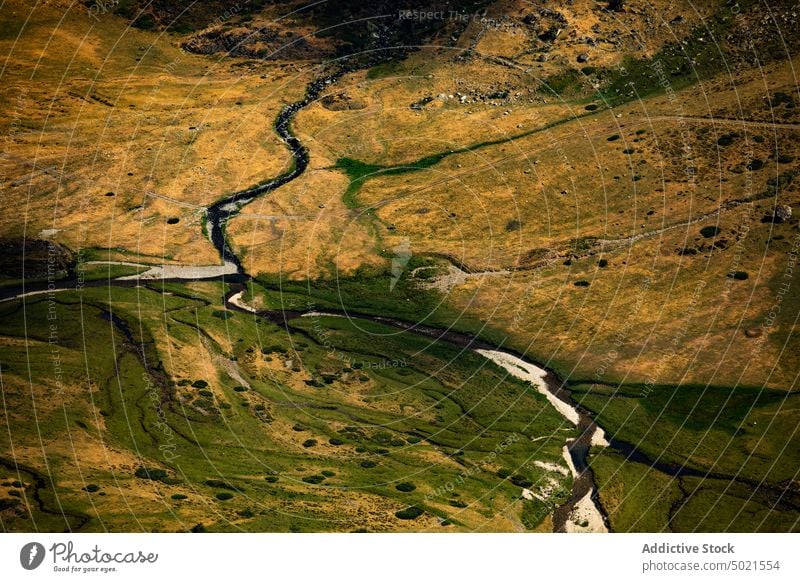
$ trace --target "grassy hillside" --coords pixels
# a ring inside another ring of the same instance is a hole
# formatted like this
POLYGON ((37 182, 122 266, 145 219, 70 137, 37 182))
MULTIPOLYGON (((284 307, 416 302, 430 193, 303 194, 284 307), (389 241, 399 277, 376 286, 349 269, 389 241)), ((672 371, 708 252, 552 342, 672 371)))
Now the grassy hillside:
POLYGON ((609 525, 613 531, 794 531, 798 529, 797 406, 799 297, 795 260, 800 244, 800 98, 796 79, 799 14, 789 0, 771 2, 769 19, 758 2, 627 1, 616 11, 603 2, 441 2, 450 16, 419 21, 403 15, 419 2, 327 2, 308 10, 296 2, 147 2, 53 2, 34 6, 14 0, 0 8, 0 127, 3 131, 0 292, 6 297, 56 278, 73 289, 0 302, 0 380, 3 405, 0 435, 0 529, 7 531, 550 531, 553 509, 569 497, 573 484, 561 448, 579 433, 537 391, 468 350, 380 323, 319 314, 282 321, 226 308, 224 282, 112 282, 161 264, 214 265, 221 261, 208 236, 207 206, 287 171, 294 159, 274 128, 279 111, 301 98, 316 75, 344 63, 348 69, 291 120, 290 130, 309 151, 309 166, 298 178, 249 202, 224 230, 248 276, 243 300, 259 309, 364 314, 465 332, 552 368, 614 445, 591 450, 589 461, 609 525))

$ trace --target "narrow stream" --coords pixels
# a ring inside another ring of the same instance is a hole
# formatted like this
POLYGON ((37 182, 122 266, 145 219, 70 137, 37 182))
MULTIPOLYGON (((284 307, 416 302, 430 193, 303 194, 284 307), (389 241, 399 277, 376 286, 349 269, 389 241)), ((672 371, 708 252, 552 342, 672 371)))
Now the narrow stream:
POLYGON ((226 239, 224 229, 228 220, 238 214, 243 207, 257 197, 268 193, 296 179, 304 173, 309 163, 309 154, 307 149, 291 131, 291 123, 298 112, 315 101, 326 87, 335 82, 347 70, 341 69, 330 75, 316 79, 309 84, 303 99, 288 105, 280 112, 274 126, 276 132, 284 143, 290 148, 292 159, 292 169, 269 181, 230 195, 208 207, 206 212, 209 237, 212 243, 219 252, 223 262, 235 265, 238 274, 246 275, 237 255, 233 252, 226 239))

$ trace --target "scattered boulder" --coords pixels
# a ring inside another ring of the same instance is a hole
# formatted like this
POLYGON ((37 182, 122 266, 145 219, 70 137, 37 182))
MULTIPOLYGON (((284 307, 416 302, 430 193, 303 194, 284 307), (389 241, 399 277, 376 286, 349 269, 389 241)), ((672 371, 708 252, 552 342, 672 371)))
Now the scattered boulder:
POLYGON ((775 208, 772 219, 773 223, 779 224, 788 221, 792 216, 792 210, 791 206, 783 204, 778 204, 775 208))

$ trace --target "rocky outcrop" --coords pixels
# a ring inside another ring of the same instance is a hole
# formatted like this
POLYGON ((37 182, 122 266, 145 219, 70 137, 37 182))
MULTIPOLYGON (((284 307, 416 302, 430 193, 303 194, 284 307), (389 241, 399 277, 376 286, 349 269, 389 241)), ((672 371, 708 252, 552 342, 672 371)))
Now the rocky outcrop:
POLYGON ((58 279, 68 276, 75 267, 75 254, 66 247, 51 241, 35 239, 5 239, 0 242, 0 275, 11 278, 42 279, 58 279))

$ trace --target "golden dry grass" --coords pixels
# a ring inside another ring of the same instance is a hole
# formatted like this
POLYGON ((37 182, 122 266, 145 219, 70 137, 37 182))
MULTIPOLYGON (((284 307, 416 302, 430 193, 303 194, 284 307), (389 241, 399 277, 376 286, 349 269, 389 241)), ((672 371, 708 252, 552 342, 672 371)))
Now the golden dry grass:
POLYGON ((127 27, 122 19, 107 13, 98 25, 81 8, 63 3, 34 9, 23 28, 21 14, 29 12, 24 3, 14 3, 1 14, 8 31, 0 41, 0 52, 7 58, 0 100, 4 105, 0 124, 7 137, 2 160, 5 179, 1 189, 6 206, 18 211, 4 213, 0 227, 5 236, 39 236, 44 229, 57 231, 46 235, 72 247, 120 248, 145 255, 189 263, 214 264, 219 259, 200 229, 201 208, 229 193, 260 182, 287 169, 290 156, 271 127, 282 106, 302 95, 307 78, 296 66, 279 63, 217 61, 182 52, 178 35, 148 33, 127 27), (165 225, 166 218, 180 217, 178 225, 165 225))

